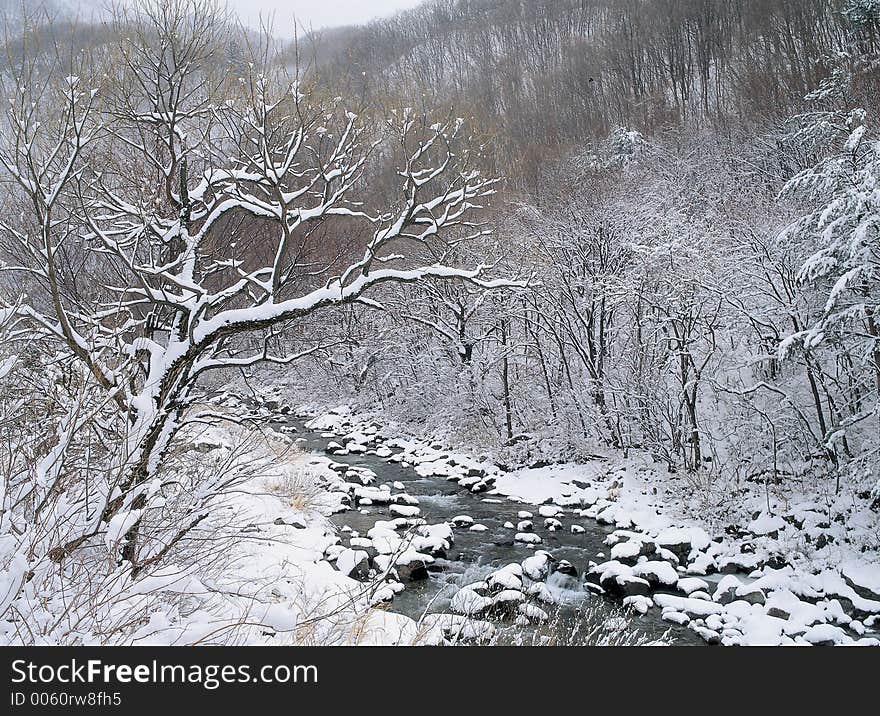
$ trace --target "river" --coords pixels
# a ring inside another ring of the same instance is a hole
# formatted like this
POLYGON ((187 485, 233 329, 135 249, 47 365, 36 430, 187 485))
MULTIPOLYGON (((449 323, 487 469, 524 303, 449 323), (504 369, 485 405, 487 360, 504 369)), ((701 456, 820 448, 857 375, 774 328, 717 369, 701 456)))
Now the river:
MULTIPOLYGON (((574 518, 585 530, 579 534, 571 533, 572 516, 558 515, 564 526, 555 532, 545 529, 537 508, 487 494, 474 494, 441 477, 422 477, 414 469, 375 455, 333 455, 335 461, 371 470, 378 476, 375 484, 402 482, 406 493, 418 499, 422 518, 430 524, 452 521, 455 516, 466 515, 485 527, 486 531, 472 531, 467 528, 455 528, 455 542, 446 559, 438 559, 430 568, 429 578, 406 583, 406 589, 395 597, 391 609, 417 620, 424 614, 449 612, 449 600, 459 587, 481 579, 490 572, 511 562, 520 562, 534 552, 527 545, 514 542, 514 530, 504 527, 505 522, 518 523, 517 512, 524 510, 534 513, 534 530, 542 539, 541 549, 548 550, 557 560, 568 560, 577 570, 578 578, 552 573, 546 583, 561 603, 554 629, 569 632, 579 615, 589 611, 591 620, 621 623, 619 602, 588 593, 583 587, 582 578, 591 560, 601 562, 610 549, 603 542, 612 529, 585 518, 574 518)), ((659 609, 651 609, 644 615, 630 614, 627 629, 636 630, 649 640, 664 639, 675 644, 703 645, 703 641, 690 629, 661 620, 659 609)), ((332 521, 340 529, 347 527, 364 536, 377 520, 395 519, 388 505, 375 505, 334 514, 332 521)), ((296 429, 300 447, 323 455, 329 439, 314 431, 306 429, 301 421, 291 416, 278 421, 296 429)))

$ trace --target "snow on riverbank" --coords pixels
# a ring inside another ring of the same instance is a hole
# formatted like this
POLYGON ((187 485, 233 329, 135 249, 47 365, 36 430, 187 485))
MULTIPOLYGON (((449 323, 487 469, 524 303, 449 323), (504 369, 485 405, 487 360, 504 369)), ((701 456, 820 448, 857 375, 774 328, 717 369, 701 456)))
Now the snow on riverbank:
MULTIPOLYGON (((227 643, 261 645, 356 645, 424 643, 427 638, 412 619, 374 607, 366 585, 341 573, 324 557, 328 548, 339 541, 327 516, 342 508, 347 496, 345 483, 329 466, 331 460, 298 452, 290 436, 270 430, 255 431, 230 424, 203 429, 192 436, 193 458, 200 462, 227 462, 249 476, 215 504, 210 524, 205 525, 219 545, 215 562, 195 568, 166 567, 162 572, 176 575, 148 597, 155 603, 151 621, 130 641, 136 645, 227 643)), ((234 399, 226 407, 241 409, 234 399)))
MULTIPOLYGON (((878 515, 849 511, 845 495, 819 502, 819 494, 764 492, 762 486, 746 485, 736 497, 737 510, 720 513, 707 509, 695 492, 669 488, 674 477, 657 472, 650 460, 642 456, 625 458, 609 453, 587 463, 526 468, 505 472, 488 460, 450 451, 441 444, 397 436, 394 426, 382 426, 367 415, 354 415, 344 406, 328 412, 300 409, 313 415, 310 427, 338 436, 332 451, 343 455, 374 450, 379 436, 384 457, 414 467, 420 474, 456 481, 463 488, 538 506, 541 517, 553 522, 552 528, 578 529, 577 522, 592 519, 615 528, 607 540, 611 559, 585 565, 587 586, 593 591, 620 599, 640 612, 656 607, 667 621, 687 625, 711 644, 880 644, 880 556, 876 550, 878 515)), ((521 532, 537 545, 534 532, 521 532)))
POLYGON ((880 645, 875 627, 880 627, 880 561, 878 555, 859 552, 871 536, 860 534, 858 528, 869 529, 871 522, 843 523, 828 519, 828 509, 804 500, 788 507, 774 502, 772 513, 762 508, 763 496, 753 495, 754 518, 743 526, 731 525, 721 531, 713 520, 685 515, 662 497, 664 476, 635 460, 612 460, 605 462, 514 471, 496 479, 496 492, 533 504, 552 503, 572 507, 575 515, 619 528, 608 537, 612 561, 593 565, 588 578, 602 590, 624 597, 648 596, 652 589, 676 587, 678 580, 668 578, 727 574, 714 589, 700 590, 697 597, 712 597, 712 609, 707 613, 705 602, 658 595, 653 602, 678 624, 716 613, 693 626, 708 641, 730 644, 853 643, 880 645), (647 576, 649 591, 637 580, 647 576), (814 547, 820 537, 823 546, 814 547))

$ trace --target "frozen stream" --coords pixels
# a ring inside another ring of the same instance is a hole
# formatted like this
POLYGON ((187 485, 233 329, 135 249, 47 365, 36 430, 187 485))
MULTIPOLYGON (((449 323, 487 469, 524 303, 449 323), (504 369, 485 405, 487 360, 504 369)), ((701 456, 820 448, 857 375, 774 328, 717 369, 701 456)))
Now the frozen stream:
MULTIPOLYGON (((549 576, 547 583, 554 595, 566 602, 560 613, 561 623, 557 628, 566 630, 566 618, 570 623, 578 609, 587 599, 602 614, 613 615, 618 605, 613 601, 589 594, 582 586, 582 577, 590 561, 604 561, 597 555, 610 551, 603 541, 612 530, 586 518, 573 518, 586 530, 580 534, 571 533, 572 515, 558 515, 564 526, 555 532, 545 529, 537 508, 484 494, 474 494, 441 477, 422 477, 413 469, 374 455, 333 455, 335 461, 371 470, 378 476, 376 484, 402 482, 407 493, 418 498, 422 517, 429 523, 449 522, 456 516, 467 515, 488 529, 478 532, 463 528, 455 528, 455 541, 447 559, 436 559, 428 579, 406 583, 406 589, 395 597, 391 609, 417 620, 426 612, 449 612, 449 601, 459 586, 482 579, 489 572, 512 562, 520 562, 534 552, 528 546, 514 542, 515 530, 503 527, 505 522, 518 523, 517 513, 522 509, 534 513, 534 531, 543 539, 539 549, 547 549, 557 560, 568 560, 577 570, 578 578, 556 573, 549 576)), ((634 615, 631 626, 653 640, 666 633, 675 643, 701 645, 705 643, 689 629, 662 621, 659 609, 653 609, 643 616, 634 615)), ((365 508, 356 508, 334 515, 332 521, 340 528, 346 526, 363 536, 377 521, 396 518, 387 505, 365 508)), ((323 455, 329 439, 316 432, 305 429, 300 421, 287 417, 282 422, 297 429, 300 443, 304 448, 323 455)))

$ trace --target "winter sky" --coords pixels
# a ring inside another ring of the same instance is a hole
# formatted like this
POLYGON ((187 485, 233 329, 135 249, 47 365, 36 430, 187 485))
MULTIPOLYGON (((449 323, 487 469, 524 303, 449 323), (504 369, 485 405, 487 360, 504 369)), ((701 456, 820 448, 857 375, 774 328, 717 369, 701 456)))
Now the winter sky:
POLYGON ((259 28, 260 16, 274 15, 274 27, 276 35, 286 34, 286 27, 292 27, 294 18, 299 25, 316 29, 334 26, 365 23, 374 18, 389 15, 399 10, 417 6, 423 0, 228 0, 230 6, 234 9, 245 24, 259 28))
MULTIPOLYGON (((398 11, 418 5, 424 0, 226 0, 228 6, 234 10, 244 24, 258 30, 262 20, 273 19, 272 26, 276 36, 293 35, 294 22, 306 30, 365 23, 375 18, 390 15, 398 11)), ((99 14, 109 5, 113 5, 116 0, 56 0, 56 5, 74 10, 82 17, 99 14)), ((4 7, 4 0, 0 0, 0 7, 4 7)), ((12 0, 13 4, 21 0, 12 0)))

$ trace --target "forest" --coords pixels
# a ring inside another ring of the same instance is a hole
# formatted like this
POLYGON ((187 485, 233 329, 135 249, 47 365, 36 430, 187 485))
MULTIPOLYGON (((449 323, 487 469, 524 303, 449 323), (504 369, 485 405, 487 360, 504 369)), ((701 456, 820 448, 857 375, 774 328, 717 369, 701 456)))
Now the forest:
POLYGON ((0 82, 0 644, 750 644, 880 645, 880 133, 880 0, 433 0, 363 25, 285 33, 244 27, 229 8, 212 0, 130 0, 87 23, 65 7, 6 6, 0 82))

